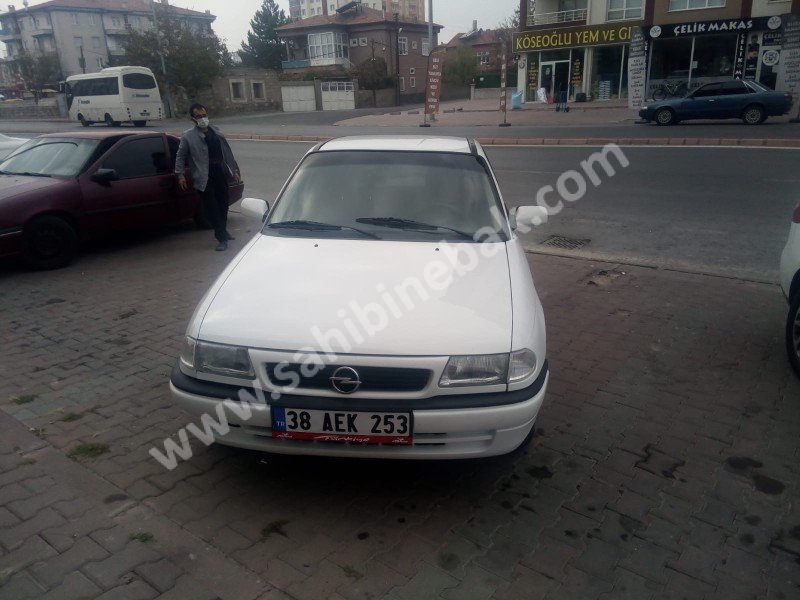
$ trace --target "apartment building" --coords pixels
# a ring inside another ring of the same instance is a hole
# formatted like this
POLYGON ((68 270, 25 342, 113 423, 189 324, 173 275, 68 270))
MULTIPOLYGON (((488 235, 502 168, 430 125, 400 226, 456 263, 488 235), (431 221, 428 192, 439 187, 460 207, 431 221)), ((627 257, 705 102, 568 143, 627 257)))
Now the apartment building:
MULTIPOLYGON (((332 78, 347 77, 352 68, 377 55, 385 59, 390 75, 398 77, 401 101, 406 103, 424 100, 428 60, 430 49, 427 24, 400 18, 396 23, 390 14, 355 3, 351 7, 326 15, 318 15, 287 24, 278 29, 280 38, 286 42, 289 50, 289 60, 283 62, 283 69, 288 72, 327 71, 332 78)), ((442 26, 434 23, 434 46, 438 43, 437 39, 442 26)))
POLYGON ((800 0, 520 0, 521 30, 513 36, 513 47, 518 58, 519 90, 525 92, 527 101, 535 101, 537 90, 544 89, 549 96, 566 90, 571 98, 586 95, 589 100, 627 99, 629 91, 629 65, 632 38, 637 37, 636 53, 643 52, 640 60, 645 73, 644 96, 649 97, 657 87, 685 82, 690 90, 706 83, 734 78, 746 78, 756 80, 773 89, 788 89, 787 79, 781 73, 781 47, 783 43, 783 29, 791 14, 800 14, 800 0))
MULTIPOLYGON (((153 15, 154 3, 150 0, 52 0, 38 5, 19 8, 9 4, 8 11, 0 14, 0 41, 5 45, 6 57, 3 61, 9 69, 13 71, 15 62, 23 51, 37 55, 54 54, 58 57, 63 77, 75 74, 96 72, 110 65, 115 59, 124 57, 121 40, 130 30, 144 30, 153 27, 153 15)), ((209 32, 216 17, 208 12, 199 12, 175 6, 161 0, 158 10, 167 9, 171 18, 183 21, 189 28, 198 33, 209 32)))
POLYGON ((354 4, 360 4, 371 9, 386 11, 390 16, 396 13, 405 21, 425 21, 425 0, 357 0, 353 3, 353 0, 290 0, 290 16, 294 19, 303 19, 320 15, 333 15, 339 9, 354 4))

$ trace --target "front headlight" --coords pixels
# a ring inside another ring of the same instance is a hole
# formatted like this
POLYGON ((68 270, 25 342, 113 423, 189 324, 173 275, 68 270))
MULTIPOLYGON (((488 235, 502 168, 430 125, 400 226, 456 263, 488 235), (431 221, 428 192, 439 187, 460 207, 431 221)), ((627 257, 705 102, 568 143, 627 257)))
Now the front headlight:
POLYGON ((511 353, 510 358, 510 362, 508 374, 508 384, 516 383, 525 379, 532 375, 535 371, 537 365, 537 361, 535 353, 527 348, 511 353))
POLYGON ((238 378, 254 379, 255 375, 247 348, 196 341, 194 353, 194 364, 197 371, 217 375, 238 378))
POLYGON ((194 370, 196 340, 188 336, 184 337, 184 342, 180 356, 181 363, 189 369, 194 370))
POLYGON ((507 379, 509 360, 509 354, 495 354, 494 355, 454 356, 450 358, 439 381, 440 387, 470 386, 485 385, 505 384, 507 379))
POLYGON ((643 105, 640 110, 648 110, 648 106, 647 105, 643 105))

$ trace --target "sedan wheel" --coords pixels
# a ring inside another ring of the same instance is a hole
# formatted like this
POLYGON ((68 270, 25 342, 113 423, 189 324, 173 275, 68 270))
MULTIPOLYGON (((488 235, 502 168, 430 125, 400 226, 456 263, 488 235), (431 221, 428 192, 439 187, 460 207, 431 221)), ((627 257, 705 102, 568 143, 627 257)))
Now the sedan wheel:
POLYGON ((796 293, 791 303, 786 325, 786 347, 790 363, 799 377, 800 375, 800 293, 796 293))
POLYGON ((655 118, 658 125, 666 126, 674 123, 675 119, 673 111, 667 108, 662 108, 656 113, 655 118))
POLYGON ((757 106, 751 106, 746 108, 742 117, 745 123, 751 125, 756 125, 762 123, 765 119, 764 111, 761 107, 757 106))
POLYGON ((74 257, 77 251, 78 243, 77 233, 71 225, 59 217, 47 215, 35 219, 25 227, 24 234, 27 261, 35 268, 44 270, 60 268, 67 265, 74 257))

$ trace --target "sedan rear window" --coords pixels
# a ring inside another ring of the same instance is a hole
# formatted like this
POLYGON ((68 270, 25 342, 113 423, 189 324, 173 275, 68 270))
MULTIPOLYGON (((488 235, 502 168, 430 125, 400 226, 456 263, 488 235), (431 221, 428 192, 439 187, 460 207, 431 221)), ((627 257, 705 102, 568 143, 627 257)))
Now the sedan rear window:
POLYGON ((451 153, 372 151, 331 151, 312 154, 305 159, 280 198, 265 230, 282 235, 302 235, 303 224, 316 223, 315 233, 319 235, 323 224, 342 227, 334 235, 357 236, 356 228, 384 238, 426 240, 471 238, 489 228, 501 239, 508 239, 503 223, 503 209, 489 173, 474 155, 451 153), (290 223, 293 227, 280 227, 290 223))

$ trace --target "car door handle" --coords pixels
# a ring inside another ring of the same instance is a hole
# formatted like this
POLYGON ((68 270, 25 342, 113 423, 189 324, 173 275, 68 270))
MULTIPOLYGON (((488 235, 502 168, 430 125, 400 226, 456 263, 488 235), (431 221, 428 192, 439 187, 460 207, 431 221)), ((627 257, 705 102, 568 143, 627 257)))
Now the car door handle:
POLYGON ((709 102, 714 102, 717 100, 713 99, 709 99, 709 102))

